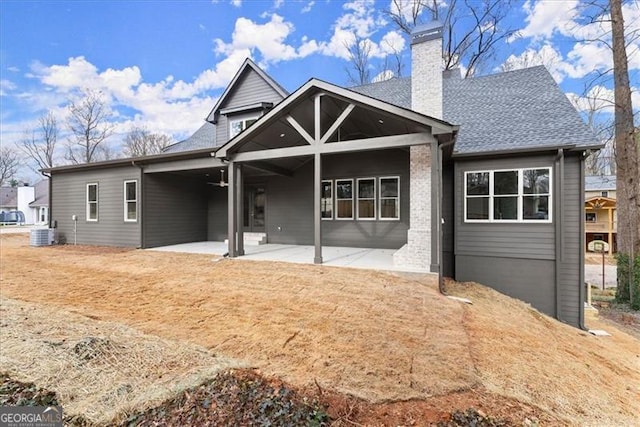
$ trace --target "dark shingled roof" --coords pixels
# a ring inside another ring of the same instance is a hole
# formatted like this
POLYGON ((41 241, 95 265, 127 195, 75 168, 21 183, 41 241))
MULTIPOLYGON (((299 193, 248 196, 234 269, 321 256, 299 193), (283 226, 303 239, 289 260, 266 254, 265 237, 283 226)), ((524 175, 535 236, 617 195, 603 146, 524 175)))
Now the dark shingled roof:
POLYGON ((585 176, 585 190, 587 191, 616 190, 616 175, 606 175, 604 176, 585 176))
MULTIPOLYGON (((444 101, 443 106, 443 119, 460 127, 454 151, 457 154, 487 153, 495 151, 532 149, 563 146, 597 147, 601 145, 543 65, 530 68, 492 75, 465 79, 454 77, 445 78, 443 82, 444 101)), ((402 78, 351 88, 355 91, 406 108, 411 108, 411 78, 402 78)))
POLYGON ((17 207, 17 189, 13 187, 0 187, 0 207, 14 208, 17 207))
MULTIPOLYGON (((460 126, 454 150, 455 154, 480 154, 498 151, 521 150, 567 146, 590 147, 599 148, 601 144, 593 134, 543 65, 525 69, 485 76, 463 79, 448 72, 443 81, 443 120, 460 126)), ((400 78, 349 88, 354 91, 403 108, 411 109, 411 78, 400 78)), ((189 138, 166 148, 163 152, 176 152, 216 147, 215 134, 215 125, 207 122, 189 138)))
POLYGON ((40 207, 42 206, 47 207, 49 204, 49 183, 48 179, 44 179, 35 184, 34 188, 35 196, 35 200, 28 204, 31 207, 40 207))
POLYGON ((216 126, 206 121, 195 133, 185 140, 179 142, 166 147, 163 151, 164 153, 188 151, 209 148, 217 147, 215 133, 216 126))

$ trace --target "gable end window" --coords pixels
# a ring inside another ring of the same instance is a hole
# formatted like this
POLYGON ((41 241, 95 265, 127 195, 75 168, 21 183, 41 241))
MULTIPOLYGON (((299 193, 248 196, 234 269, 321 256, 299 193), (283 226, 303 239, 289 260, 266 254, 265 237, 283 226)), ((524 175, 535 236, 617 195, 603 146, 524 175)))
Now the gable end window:
POLYGON ((138 193, 137 190, 137 180, 131 180, 127 181, 124 181, 124 222, 136 222, 137 220, 138 193))
POLYGON ((98 221, 98 183, 88 183, 86 189, 86 221, 94 222, 98 221))
POLYGON ((533 168, 527 169, 480 171, 465 172, 464 188, 465 192, 465 222, 551 222, 551 168, 533 168))
POLYGON ((233 120, 229 118, 229 139, 231 139, 246 129, 258 120, 258 116, 254 116, 256 117, 245 118, 233 120))

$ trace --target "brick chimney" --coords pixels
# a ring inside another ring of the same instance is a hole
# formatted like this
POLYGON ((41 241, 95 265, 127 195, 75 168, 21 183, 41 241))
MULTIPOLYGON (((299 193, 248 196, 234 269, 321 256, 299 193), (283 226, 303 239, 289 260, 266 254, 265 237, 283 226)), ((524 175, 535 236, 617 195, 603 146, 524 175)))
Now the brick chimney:
MULTIPOLYGON (((432 261, 432 189, 431 146, 427 145, 411 146, 410 153, 410 227, 407 233, 407 244, 394 254, 394 265, 427 271, 437 270, 437 257, 432 261)), ((411 84, 412 96, 412 110, 439 119, 443 118, 442 35, 442 23, 432 22, 428 24, 417 26, 411 34, 412 66, 411 84)))
POLYGON ((412 110, 439 119, 443 119, 443 92, 442 71, 443 67, 442 52, 442 33, 443 27, 440 22, 436 21, 415 27, 411 35, 412 69, 411 79, 412 87, 412 110))

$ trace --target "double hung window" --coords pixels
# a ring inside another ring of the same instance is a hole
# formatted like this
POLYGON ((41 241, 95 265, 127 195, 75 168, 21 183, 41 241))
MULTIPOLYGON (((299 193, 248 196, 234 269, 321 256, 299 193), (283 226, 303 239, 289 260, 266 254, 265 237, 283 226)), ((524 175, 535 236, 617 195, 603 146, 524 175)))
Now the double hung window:
POLYGON ((551 168, 533 168, 531 169, 498 170, 492 171, 471 171, 465 173, 465 222, 551 222, 551 168))
POLYGON ((88 183, 86 189, 86 221, 98 221, 98 183, 88 183))

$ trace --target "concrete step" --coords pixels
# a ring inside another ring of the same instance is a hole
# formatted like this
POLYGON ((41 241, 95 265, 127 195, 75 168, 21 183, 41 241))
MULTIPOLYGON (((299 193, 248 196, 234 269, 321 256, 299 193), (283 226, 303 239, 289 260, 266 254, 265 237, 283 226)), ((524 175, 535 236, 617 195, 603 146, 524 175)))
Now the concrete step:
MULTIPOLYGON (((267 237, 266 233, 250 232, 243 232, 244 240, 244 245, 262 245, 267 243, 267 237)), ((225 239, 224 243, 228 245, 228 239, 225 239)))

